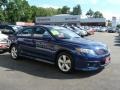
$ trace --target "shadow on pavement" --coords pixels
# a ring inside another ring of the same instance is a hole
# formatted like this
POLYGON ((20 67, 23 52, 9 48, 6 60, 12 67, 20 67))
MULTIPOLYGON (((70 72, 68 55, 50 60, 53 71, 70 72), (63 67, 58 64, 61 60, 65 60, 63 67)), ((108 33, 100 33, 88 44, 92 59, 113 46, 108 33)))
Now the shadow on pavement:
POLYGON ((114 44, 115 42, 114 46, 120 46, 120 36, 115 36, 115 39, 114 44))
POLYGON ((40 62, 34 60, 26 59, 22 59, 18 61, 15 61, 11 59, 9 54, 1 54, 0 57, 0 67, 8 68, 4 71, 17 71, 26 73, 32 75, 39 77, 47 78, 52 79, 74 79, 83 78, 87 78, 97 74, 101 72, 103 70, 94 71, 90 72, 76 71, 72 74, 63 74, 62 72, 58 71, 58 69, 54 66, 56 65, 52 65, 40 62))

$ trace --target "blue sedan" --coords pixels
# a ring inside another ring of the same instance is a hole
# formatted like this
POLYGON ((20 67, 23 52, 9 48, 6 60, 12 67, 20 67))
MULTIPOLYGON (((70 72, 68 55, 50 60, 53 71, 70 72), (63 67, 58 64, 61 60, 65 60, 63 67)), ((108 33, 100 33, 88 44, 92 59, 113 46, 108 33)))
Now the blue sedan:
POLYGON ((104 44, 100 42, 97 42, 89 40, 82 38, 78 35, 71 31, 65 28, 57 26, 52 26, 43 25, 39 26, 34 26, 25 28, 17 33, 9 37, 10 41, 11 41, 10 48, 11 57, 15 60, 20 60, 17 58, 24 57, 25 57, 40 61, 45 62, 52 64, 56 64, 61 71, 65 73, 68 73, 73 71, 74 69, 88 71, 96 70, 100 69, 104 67, 110 63, 110 54, 107 46, 104 44))

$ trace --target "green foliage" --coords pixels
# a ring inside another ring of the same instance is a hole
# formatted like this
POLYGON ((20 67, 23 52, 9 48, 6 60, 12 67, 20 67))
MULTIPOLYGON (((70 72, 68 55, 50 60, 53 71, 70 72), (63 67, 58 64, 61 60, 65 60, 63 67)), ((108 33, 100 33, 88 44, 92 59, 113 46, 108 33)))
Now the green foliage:
POLYGON ((120 29, 120 24, 118 24, 117 27, 118 28, 120 29))
MULTIPOLYGON (((30 6, 27 0, 0 0, 0 20, 1 22, 5 22, 14 23, 18 21, 31 22, 35 22, 35 17, 40 16, 50 16, 58 14, 69 14, 70 12, 70 8, 67 6, 63 6, 62 8, 56 9, 50 7, 48 8, 38 7, 34 6, 30 6)), ((73 15, 81 15, 81 9, 80 5, 78 5, 74 7, 73 10, 73 15)))
POLYGON ((0 7, 0 22, 3 21, 4 23, 5 20, 3 12, 3 11, 0 7))
POLYGON ((2 6, 6 6, 6 5, 8 2, 8 0, 0 0, 0 8, 2 6))
POLYGON ((38 16, 50 16, 58 14, 58 10, 53 8, 45 8, 33 6, 30 6, 27 0, 0 0, 0 20, 1 22, 5 22, 14 23, 18 21, 30 22, 34 22, 35 21, 35 17, 38 16))
MULTIPOLYGON (((70 8, 68 6, 64 6, 61 8, 56 9, 52 8, 51 7, 47 8, 32 6, 29 5, 28 0, 0 0, 0 22, 3 22, 14 23, 18 21, 31 22, 35 22, 35 17, 40 16, 50 16, 58 14, 69 14, 71 13, 73 15, 81 15, 82 13, 81 6, 79 4, 74 7, 73 6, 73 10, 74 11, 70 12, 70 8)), ((85 14, 90 17, 94 17, 96 18, 101 17, 99 18, 103 17, 102 13, 101 13, 98 11, 97 11, 94 13, 91 9, 85 14)))
POLYGON ((103 14, 99 11, 95 11, 95 12, 92 10, 90 8, 88 12, 87 10, 86 16, 88 17, 99 18, 103 18, 103 14))
POLYGON ((90 8, 88 12, 87 10, 86 16, 89 17, 93 17, 94 13, 94 10, 93 12, 90 8))
POLYGON ((57 14, 57 10, 53 8, 44 8, 41 7, 37 8, 37 9, 35 13, 36 13, 36 16, 51 16, 57 14))
POLYGON ((108 25, 106 25, 111 27, 112 26, 112 22, 109 20, 107 21, 108 25))
POLYGON ((103 18, 103 14, 99 11, 96 11, 93 16, 95 18, 103 18))
POLYGON ((62 14, 61 10, 63 9, 59 8, 57 10, 57 14, 62 14))
POLYGON ((69 14, 70 12, 70 8, 66 6, 63 6, 61 10, 61 13, 64 14, 69 14))
POLYGON ((81 15, 82 13, 81 7, 82 6, 78 5, 74 7, 73 6, 73 10, 71 14, 74 15, 81 15))

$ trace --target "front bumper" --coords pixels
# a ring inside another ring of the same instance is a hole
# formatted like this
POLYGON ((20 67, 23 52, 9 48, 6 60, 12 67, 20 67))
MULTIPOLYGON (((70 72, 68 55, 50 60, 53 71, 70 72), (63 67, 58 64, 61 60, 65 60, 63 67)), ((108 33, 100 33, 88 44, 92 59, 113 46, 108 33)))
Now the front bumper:
POLYGON ((75 66, 76 71, 77 70, 90 71, 97 70, 101 68, 103 68, 108 65, 111 61, 110 55, 105 55, 107 56, 96 58, 98 57, 90 58, 85 59, 87 58, 82 58, 76 61, 75 66))

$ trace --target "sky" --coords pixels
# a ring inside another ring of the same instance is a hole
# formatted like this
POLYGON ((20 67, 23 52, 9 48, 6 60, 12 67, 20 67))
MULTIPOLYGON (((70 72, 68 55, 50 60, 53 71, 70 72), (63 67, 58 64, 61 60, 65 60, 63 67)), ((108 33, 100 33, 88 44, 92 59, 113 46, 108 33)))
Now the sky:
POLYGON ((103 15, 106 19, 110 19, 111 20, 113 16, 117 17, 117 19, 120 19, 120 0, 27 0, 31 6, 32 5, 33 5, 41 7, 52 7, 57 9, 58 8, 62 8, 60 7, 66 6, 70 7, 72 11, 72 8, 78 4, 82 5, 81 6, 82 12, 82 16, 83 18, 87 17, 85 15, 86 13, 90 8, 94 11, 99 11, 103 13, 103 15))

